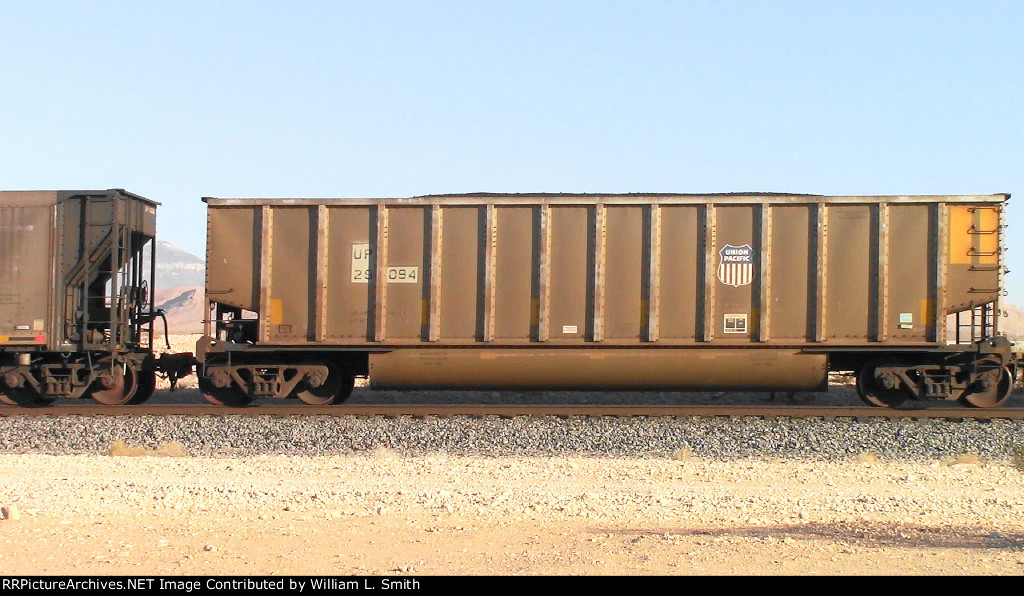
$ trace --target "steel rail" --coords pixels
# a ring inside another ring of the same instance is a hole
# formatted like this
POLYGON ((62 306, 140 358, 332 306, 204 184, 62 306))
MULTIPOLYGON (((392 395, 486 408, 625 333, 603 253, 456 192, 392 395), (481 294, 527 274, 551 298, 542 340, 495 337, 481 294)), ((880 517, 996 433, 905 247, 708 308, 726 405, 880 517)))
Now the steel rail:
POLYGON ((835 406, 641 406, 486 405, 367 405, 363 404, 320 406, 300 404, 276 404, 241 407, 225 407, 206 404, 192 405, 157 405, 107 406, 95 404, 37 407, 0 406, 0 417, 33 416, 310 416, 449 417, 457 416, 474 417, 494 416, 499 417, 538 416, 561 417, 748 417, 773 418, 895 418, 960 420, 969 419, 1024 419, 1024 408, 976 409, 962 407, 886 408, 835 406))

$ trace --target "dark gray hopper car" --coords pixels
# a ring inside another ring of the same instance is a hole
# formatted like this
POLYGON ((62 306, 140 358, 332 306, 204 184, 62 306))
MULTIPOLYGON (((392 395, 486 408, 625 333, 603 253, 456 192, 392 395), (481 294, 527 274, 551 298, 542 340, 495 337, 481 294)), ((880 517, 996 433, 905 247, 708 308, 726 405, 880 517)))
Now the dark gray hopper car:
POLYGON ((157 370, 173 370, 172 375, 188 374, 192 354, 173 359, 153 359, 153 319, 161 314, 151 308, 153 293, 152 255, 155 248, 156 210, 158 203, 120 189, 95 191, 0 191, 0 401, 13 405, 40 405, 61 398, 90 397, 104 404, 137 403, 153 394, 157 370), (143 267, 143 254, 150 265, 143 267))
POLYGON ((208 205, 207 271, 208 331, 197 347, 201 388, 211 402, 242 405, 255 398, 298 398, 309 403, 338 403, 350 395, 354 376, 368 375, 371 386, 383 388, 698 390, 824 390, 830 370, 855 372, 861 396, 875 406, 894 406, 906 400, 957 400, 975 407, 997 407, 1009 397, 1017 367, 1008 342, 999 332, 999 301, 1003 291, 1003 221, 1006 196, 827 196, 772 194, 681 195, 470 194, 393 199, 203 199, 208 205))

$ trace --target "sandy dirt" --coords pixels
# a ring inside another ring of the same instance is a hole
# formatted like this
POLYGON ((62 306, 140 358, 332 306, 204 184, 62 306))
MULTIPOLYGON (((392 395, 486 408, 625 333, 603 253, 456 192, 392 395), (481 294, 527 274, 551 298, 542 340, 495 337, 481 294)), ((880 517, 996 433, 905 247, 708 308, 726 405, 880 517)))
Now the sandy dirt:
POLYGON ((3 574, 202 575, 480 575, 903 574, 1018 575, 1024 572, 1024 473, 1007 463, 933 464, 882 463, 868 460, 839 463, 747 460, 719 462, 681 456, 677 459, 402 457, 383 451, 368 456, 215 458, 171 457, 0 455, 0 502, 13 516, 0 522, 0 568, 3 574))
MULTIPOLYGON (((0 523, 0 575, 316 575, 320 576, 539 575, 878 575, 1022 575, 1024 566, 1024 472, 1008 462, 887 462, 868 457, 837 463, 790 460, 704 460, 684 454, 663 458, 401 456, 384 450, 368 455, 309 457, 193 457, 170 446, 157 455, 133 456, 140 450, 114 448, 106 455, 0 454, 0 505, 7 513, 0 523)), ((156 392, 158 404, 201 400, 192 376, 178 393, 156 392)), ((818 402, 851 401, 849 388, 814 398, 818 402)))

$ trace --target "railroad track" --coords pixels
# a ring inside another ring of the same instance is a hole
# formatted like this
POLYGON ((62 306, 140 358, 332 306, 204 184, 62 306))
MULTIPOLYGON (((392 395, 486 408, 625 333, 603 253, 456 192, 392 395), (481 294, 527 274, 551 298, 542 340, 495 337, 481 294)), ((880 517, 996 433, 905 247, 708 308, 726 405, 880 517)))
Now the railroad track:
POLYGON ((453 417, 457 416, 476 417, 492 416, 503 417, 532 416, 575 417, 739 417, 748 416, 764 418, 932 418, 956 420, 971 419, 1024 419, 1024 408, 976 409, 961 407, 936 407, 887 409, 867 407, 831 406, 676 406, 642 406, 486 405, 445 405, 441 404, 419 405, 370 405, 360 404, 325 406, 271 404, 239 408, 208 405, 155 405, 107 406, 96 404, 75 404, 28 408, 0 406, 0 416, 290 416, 314 416, 453 417))

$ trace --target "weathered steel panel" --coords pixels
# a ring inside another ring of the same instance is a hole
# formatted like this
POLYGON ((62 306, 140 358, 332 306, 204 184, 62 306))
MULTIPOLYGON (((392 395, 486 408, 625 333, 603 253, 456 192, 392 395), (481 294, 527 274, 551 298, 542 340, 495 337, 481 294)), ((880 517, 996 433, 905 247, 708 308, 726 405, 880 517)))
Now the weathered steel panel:
POLYGON ((51 335, 51 314, 53 286, 52 274, 55 263, 51 251, 54 229, 53 223, 55 206, 52 197, 44 201, 28 201, 6 196, 10 200, 0 204, 0 346, 11 343, 41 343, 51 335))
POLYGON ((809 207, 804 205, 788 206, 773 206, 771 238, 772 259, 769 275, 773 280, 771 297, 767 307, 770 312, 770 336, 775 342, 802 341, 812 333, 810 327, 813 317, 809 309, 813 302, 813 286, 814 273, 811 260, 813 235, 810 230, 811 214, 809 207))
POLYGON ((208 209, 207 260, 206 270, 207 282, 206 293, 209 298, 228 305, 253 311, 258 311, 259 287, 259 246, 260 242, 259 209, 235 207, 236 208, 208 209))
POLYGON ((424 250, 425 238, 429 238, 427 232, 430 212, 421 207, 389 208, 387 258, 384 279, 377 279, 378 287, 387 286, 386 328, 386 338, 398 340, 418 339, 425 338, 423 331, 427 321, 424 315, 423 300, 425 296, 422 276, 427 264, 425 257, 429 258, 429 252, 424 250))
POLYGON ((933 335, 935 326, 933 281, 936 264, 933 231, 936 221, 933 205, 894 205, 889 210, 889 238, 887 276, 892 287, 889 293, 887 323, 889 342, 923 342, 933 335))
POLYGON ((332 207, 327 207, 330 225, 328 230, 327 251, 331 256, 327 265, 326 341, 368 341, 372 336, 372 330, 368 324, 368 305, 370 281, 372 276, 370 251, 370 232, 371 210, 366 207, 332 207))
POLYGON ((638 206, 607 207, 606 246, 605 282, 603 315, 605 336, 610 339, 626 339, 637 341, 641 336, 641 328, 644 317, 642 305, 644 262, 644 209, 638 206))
POLYGON ((536 288, 536 280, 533 275, 538 257, 538 241, 537 222, 540 213, 536 208, 507 206, 497 208, 497 239, 495 261, 495 340, 515 340, 526 341, 532 337, 531 328, 536 325, 533 315, 533 299, 536 288))
POLYGON ((711 275, 715 288, 713 333, 715 338, 722 342, 749 341, 751 337, 752 297, 755 277, 759 274, 756 266, 759 260, 753 248, 757 245, 754 239, 754 206, 724 206, 716 209, 715 222, 716 227, 715 244, 712 248, 716 265, 711 275))
POLYGON ((551 253, 549 302, 550 316, 550 341, 582 340, 589 332, 588 314, 592 306, 592 295, 590 279, 592 252, 591 220, 592 210, 587 207, 552 207, 551 212, 551 253))
POLYGON ((825 336, 828 340, 849 341, 863 341, 871 335, 869 290, 872 286, 871 280, 870 243, 872 231, 870 205, 844 205, 827 207, 827 253, 821 269, 827 271, 824 304, 825 336))
POLYGON ((461 340, 476 340, 482 326, 480 308, 483 297, 481 280, 482 274, 481 262, 484 227, 481 222, 485 211, 479 207, 447 207, 442 209, 444 224, 442 235, 440 290, 440 335, 442 339, 461 340))
POLYGON ((209 271, 211 300, 258 312, 271 343, 386 347, 468 345, 706 346, 713 345, 810 346, 935 345, 944 335, 938 316, 995 301, 1001 284, 999 211, 1004 197, 821 197, 802 195, 469 195, 390 200, 209 200, 209 271))
POLYGON ((703 320, 698 316, 702 302, 703 281, 701 275, 704 251, 701 233, 701 211, 698 206, 663 205, 661 209, 661 234, 659 335, 665 341, 692 340, 698 336, 698 326, 703 320))
POLYGON ((269 329, 270 341, 286 341, 298 339, 312 339, 315 328, 317 267, 315 258, 317 242, 316 206, 274 209, 271 229, 272 239, 269 294, 272 314, 269 329))

